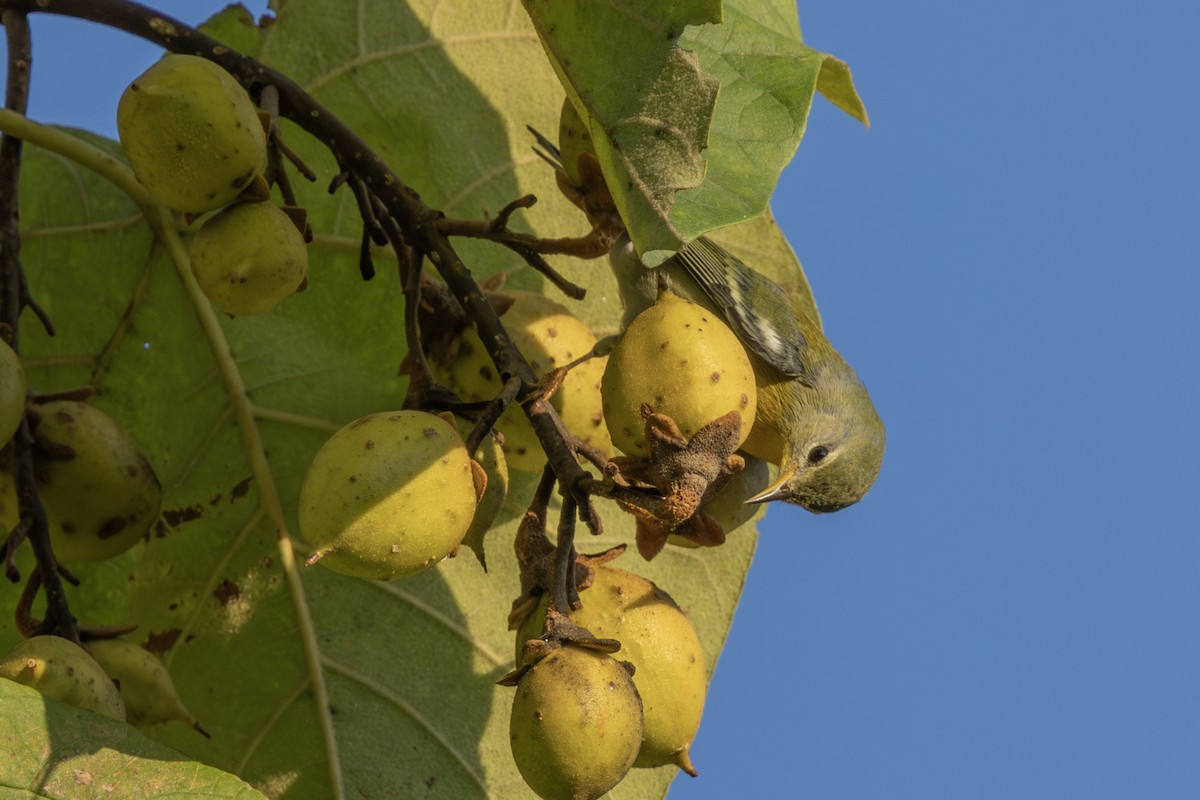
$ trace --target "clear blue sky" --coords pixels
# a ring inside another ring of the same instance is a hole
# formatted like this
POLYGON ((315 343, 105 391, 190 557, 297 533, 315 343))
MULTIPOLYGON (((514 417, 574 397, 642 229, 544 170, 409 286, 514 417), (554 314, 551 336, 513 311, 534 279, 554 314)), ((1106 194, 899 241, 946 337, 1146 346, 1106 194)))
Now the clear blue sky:
MULTIPOLYGON (((950 800, 1200 798, 1200 495, 1199 426, 1200 158, 1196 155, 1199 6, 1189 2, 824 2, 800 4, 807 40, 849 61, 873 119, 868 133, 821 101, 774 203, 781 222, 808 269, 831 337, 866 380, 889 427, 888 455, 878 484, 863 504, 821 518, 782 508, 769 515, 693 755, 702 777, 675 781, 670 800, 745 797, 950 800)), ((77 53, 78 62, 114 70, 67 84, 34 70, 55 87, 53 99, 35 84, 33 116, 110 131, 118 88, 154 52, 125 36, 101 62, 77 53)), ((196 22, 223 3, 181 0, 156 5, 196 22)))

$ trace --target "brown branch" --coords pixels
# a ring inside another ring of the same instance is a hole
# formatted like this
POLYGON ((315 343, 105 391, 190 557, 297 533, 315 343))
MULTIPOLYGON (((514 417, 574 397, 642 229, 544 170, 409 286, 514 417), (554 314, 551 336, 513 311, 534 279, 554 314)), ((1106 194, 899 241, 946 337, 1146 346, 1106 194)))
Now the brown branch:
MULTIPOLYGON (((439 225, 444 214, 426 204, 347 124, 308 94, 288 76, 234 50, 181 22, 128 0, 0 0, 0 10, 51 13, 84 19, 120 29, 175 52, 202 56, 222 66, 251 90, 272 84, 279 92, 280 113, 323 143, 343 166, 366 185, 399 224, 406 244, 425 254, 476 325, 478 333, 503 382, 515 377, 522 383, 518 403, 538 391, 537 376, 515 346, 478 285, 439 225)), ((523 406, 565 491, 586 507, 588 474, 577 464, 556 414, 544 400, 538 399, 523 406)))
MULTIPOLYGON (((67 600, 50 540, 47 515, 38 495, 33 463, 34 442, 27 415, 21 422, 11 444, 14 456, 20 523, 13 536, 19 537, 6 544, 6 557, 11 556, 22 533, 27 537, 35 556, 47 599, 45 632, 53 632, 78 642, 78 631, 67 600)), ((22 142, 5 134, 0 140, 0 299, 0 322, 6 323, 11 330, 10 343, 14 351, 20 352, 19 317, 24 306, 29 305, 29 296, 20 259, 19 197, 22 142)), ((6 33, 8 64, 5 98, 6 108, 24 114, 27 107, 32 57, 29 29, 24 13, 5 8, 0 14, 6 33)), ((11 579, 17 572, 11 561, 5 565, 11 579)))

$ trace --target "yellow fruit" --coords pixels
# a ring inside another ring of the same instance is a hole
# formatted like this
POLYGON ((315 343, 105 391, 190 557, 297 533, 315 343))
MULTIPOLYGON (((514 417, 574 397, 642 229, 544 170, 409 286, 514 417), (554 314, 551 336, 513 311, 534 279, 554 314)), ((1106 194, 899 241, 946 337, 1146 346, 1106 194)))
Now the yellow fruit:
POLYGON ((608 356, 593 358, 574 368, 568 375, 552 401, 567 429, 597 450, 606 458, 611 458, 615 452, 611 438, 604 420, 601 397, 602 378, 608 361, 608 356))
MULTIPOLYGON (((633 664, 636 669, 633 679, 643 703, 644 737, 635 765, 642 768, 674 763, 689 772, 694 772, 687 752, 699 726, 705 699, 707 676, 702 647, 690 621, 669 596, 651 582, 626 571, 602 565, 597 567, 593 584, 581 593, 582 608, 571 613, 570 620, 600 638, 614 638, 621 642, 620 658, 633 664)), ((524 642, 541 634, 547 605, 544 597, 536 611, 521 624, 517 634, 518 654, 524 642)))
MULTIPOLYGON (((500 317, 505 329, 537 375, 541 376, 590 352, 597 341, 586 325, 561 305, 539 294, 520 291, 504 292, 514 301, 500 317)), ((568 430, 583 438, 607 456, 613 451, 600 423, 602 416, 596 368, 593 359, 569 372, 551 400, 568 430)), ((501 389, 499 377, 478 336, 472 328, 463 333, 457 358, 444 368, 440 377, 466 401, 491 400, 501 389)), ((510 468, 539 473, 547 459, 522 409, 513 405, 501 418, 496 427, 504 436, 504 453, 510 468)))
POLYGON ((25 374, 19 357, 6 342, 0 339, 0 449, 10 440, 19 426, 24 413, 27 386, 25 374))
POLYGON ((300 532, 315 551, 309 559, 338 573, 376 580, 391 580, 416 574, 438 563, 459 545, 474 516, 478 503, 471 459, 453 426, 438 416, 415 410, 371 414, 347 425, 334 434, 313 458, 301 487, 298 508, 300 532))
POLYGON ((714 314, 669 292, 663 292, 656 303, 633 320, 610 355, 602 386, 604 417, 615 446, 630 456, 647 456, 642 405, 673 418, 685 437, 691 438, 701 427, 733 410, 741 414, 741 443, 746 440, 754 421, 757 399, 754 371, 736 335, 714 314))
POLYGON ((292 220, 271 202, 237 203, 205 221, 193 239, 190 251, 192 269, 200 287, 216 308, 232 316, 246 316, 264 313, 295 292, 306 280, 308 260, 307 250, 303 237, 292 220))
POLYGON ((27 685, 60 702, 124 721, 125 709, 118 689, 96 661, 78 645, 64 638, 56 636, 36 636, 24 641, 0 660, 0 676, 27 685))
POLYGON ((613 788, 630 770, 642 741, 641 700, 627 672, 611 655, 568 645, 542 658, 522 677, 516 689, 510 721, 510 743, 514 760, 525 782, 544 800, 594 800, 613 788))
POLYGON ((233 201, 266 163, 266 138, 255 107, 244 88, 224 69, 199 56, 168 54, 132 82, 119 101, 117 119, 119 138, 134 174, 152 196, 164 205, 179 211, 199 213, 219 208, 233 201))
POLYGON ((172 720, 180 721, 193 728, 198 723, 184 706, 177 693, 169 673, 161 661, 140 645, 121 639, 91 641, 85 648, 110 678, 119 685, 119 692, 125 708, 125 718, 132 725, 144 729, 172 720))
MULTIPOLYGON (((123 553, 141 539, 160 516, 162 497, 161 486, 152 468, 134 440, 112 417, 85 403, 63 400, 38 405, 34 435, 39 444, 33 458, 39 496, 47 512, 52 547, 60 561, 102 561, 123 553)), ((4 464, 0 477, 0 522, 12 527, 18 516, 10 464, 4 464)))

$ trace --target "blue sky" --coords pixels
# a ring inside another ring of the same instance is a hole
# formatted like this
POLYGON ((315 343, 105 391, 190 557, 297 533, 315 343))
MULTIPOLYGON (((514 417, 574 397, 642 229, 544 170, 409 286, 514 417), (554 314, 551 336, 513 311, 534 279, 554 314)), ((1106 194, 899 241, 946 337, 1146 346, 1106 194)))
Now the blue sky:
MULTIPOLYGON (((770 513, 692 756, 702 777, 676 780, 670 799, 749 797, 856 798, 1194 798, 1200 795, 1200 705, 1198 460, 1200 253, 1195 56, 1200 7, 1186 2, 826 2, 799 6, 807 41, 848 61, 873 119, 870 132, 818 101, 802 148, 775 196, 776 214, 809 272, 830 336, 867 382, 889 429, 888 453, 878 485, 859 506, 822 518, 783 508, 770 513)), ((65 83, 48 76, 49 54, 35 76, 33 117, 110 130, 117 92, 132 69, 114 65, 110 96, 96 93, 104 77, 65 83)), ((156 51, 123 36, 99 63, 144 65, 156 51)), ((196 22, 223 3, 177 0, 157 7, 196 22)))

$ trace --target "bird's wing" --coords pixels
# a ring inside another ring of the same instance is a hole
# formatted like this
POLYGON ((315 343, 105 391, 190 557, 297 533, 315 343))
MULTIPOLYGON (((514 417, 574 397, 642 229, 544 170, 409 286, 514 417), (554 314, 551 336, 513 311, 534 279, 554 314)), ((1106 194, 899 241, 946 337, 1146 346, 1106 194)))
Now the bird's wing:
POLYGON ((729 325, 746 347, 786 376, 803 379, 807 377, 803 357, 809 345, 785 293, 777 284, 745 264, 723 248, 704 237, 699 237, 688 244, 671 259, 704 293, 711 302, 721 311, 729 325))

